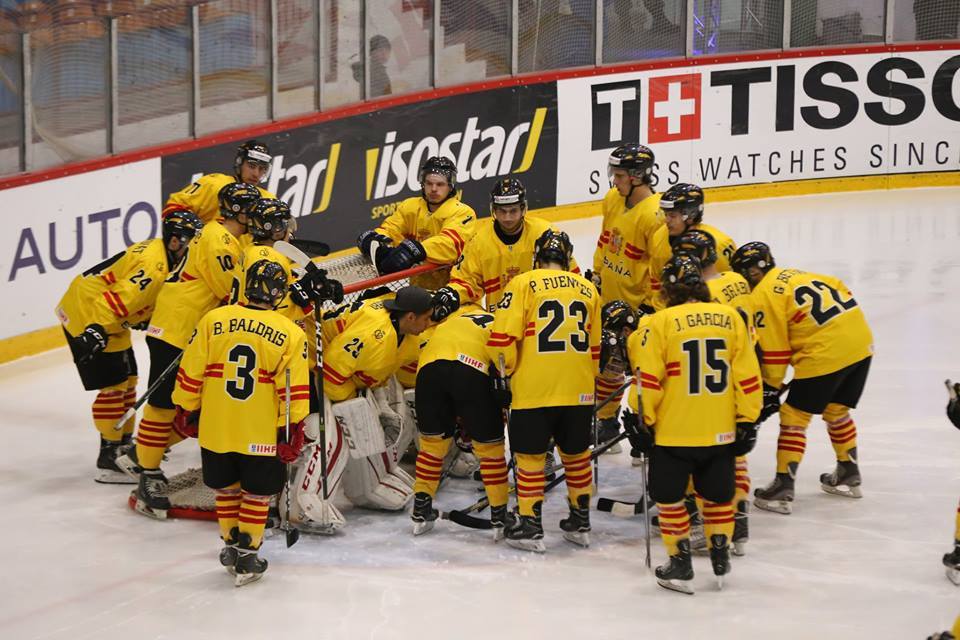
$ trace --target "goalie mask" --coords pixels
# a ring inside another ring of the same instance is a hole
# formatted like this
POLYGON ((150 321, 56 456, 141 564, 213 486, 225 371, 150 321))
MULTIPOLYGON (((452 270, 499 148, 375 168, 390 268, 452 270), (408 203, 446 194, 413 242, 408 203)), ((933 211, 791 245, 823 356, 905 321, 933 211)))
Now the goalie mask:
POLYGON ((670 238, 673 255, 687 255, 695 257, 700 261, 701 267, 705 268, 715 264, 718 258, 715 241, 712 235, 702 230, 691 229, 678 236, 670 238))
POLYGON ((272 158, 269 148, 266 144, 255 140, 249 140, 238 147, 234 162, 234 172, 237 180, 241 180, 241 170, 244 163, 248 163, 266 169, 260 179, 260 183, 266 182, 270 174, 272 158))
POLYGON ((731 258, 731 268, 749 281, 747 273, 750 268, 755 266, 765 273, 775 266, 775 262, 769 248, 764 242, 754 241, 745 244, 738 248, 731 258))
POLYGON ((548 229, 536 240, 533 258, 533 267, 539 269, 541 265, 552 262, 560 264, 564 270, 569 270, 570 261, 572 256, 573 247, 568 235, 564 232, 548 229))
POLYGON ((660 206, 666 215, 674 211, 680 214, 688 228, 701 222, 704 209, 704 193, 700 187, 692 184, 678 183, 667 190, 661 195, 660 206))
POLYGON ((265 304, 274 309, 283 299, 287 291, 287 275, 284 269, 279 263, 268 260, 260 260, 253 263, 246 271, 245 290, 245 295, 248 300, 265 304))
POLYGON ((268 198, 259 200, 249 213, 248 231, 255 240, 280 240, 284 238, 288 229, 292 228, 295 224, 289 207, 286 203, 278 199, 268 198))
POLYGON ((221 216, 226 219, 233 219, 242 214, 247 214, 251 208, 260 200, 260 192, 256 187, 242 182, 235 182, 223 186, 218 194, 218 199, 221 216))

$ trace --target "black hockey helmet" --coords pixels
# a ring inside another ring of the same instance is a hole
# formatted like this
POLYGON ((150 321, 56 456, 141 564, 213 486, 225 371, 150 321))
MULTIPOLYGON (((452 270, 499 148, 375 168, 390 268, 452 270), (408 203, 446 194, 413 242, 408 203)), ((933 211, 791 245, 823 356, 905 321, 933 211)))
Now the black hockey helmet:
POLYGON ((237 182, 228 184, 221 188, 218 194, 218 198, 221 216, 225 218, 235 218, 239 215, 248 213, 251 208, 258 202, 261 196, 257 187, 241 182, 237 182))
POLYGON ((533 267, 538 269, 541 264, 549 262, 554 262, 563 266, 564 270, 569 270, 570 261, 572 256, 573 247, 568 235, 564 232, 548 229, 535 241, 533 260, 533 267))
POLYGON ((687 183, 678 183, 665 191, 661 196, 660 207, 666 212, 676 211, 680 213, 688 227, 702 222, 704 206, 704 192, 699 186, 687 183))
POLYGON ((260 181, 261 183, 266 181, 270 173, 272 158, 269 148, 265 143, 255 140, 248 140, 238 147, 234 162, 234 173, 239 181, 241 174, 241 168, 244 162, 248 162, 260 165, 267 169, 260 181))
POLYGON ((704 284, 700 262, 696 257, 689 255, 674 255, 666 264, 662 272, 661 277, 664 288, 668 290, 679 285, 692 288, 704 284))
POLYGON ((716 243, 714 237, 709 233, 700 229, 689 229, 683 233, 670 239, 673 255, 690 255, 696 257, 704 268, 714 265, 718 258, 716 250, 716 243))
POLYGON ((651 182, 655 159, 653 151, 649 147, 633 142, 620 145, 612 151, 608 159, 608 178, 612 178, 614 168, 626 170, 631 177, 642 179, 646 184, 651 182))
POLYGON ((619 332, 628 327, 632 330, 636 330, 639 320, 640 315, 634 310, 630 304, 622 300, 613 300, 603 305, 601 312, 602 329, 619 332))
POLYGON ((456 186, 457 168, 453 160, 440 156, 434 156, 429 158, 424 162, 419 171, 418 178, 422 186, 427 175, 432 174, 440 175, 446 179, 451 188, 451 193, 456 192, 456 186))
POLYGON ((491 192, 490 207, 492 212, 494 207, 519 204, 525 211, 527 207, 526 194, 525 188, 519 179, 508 177, 496 182, 491 192))
POLYGON ((284 232, 292 225, 293 221, 289 206, 282 200, 271 198, 259 199, 249 211, 248 231, 256 240, 264 240, 277 239, 277 232, 284 232))
POLYGON ((755 266, 765 273, 775 266, 775 262, 768 245, 759 241, 753 241, 745 244, 738 248, 730 259, 731 269, 750 280, 747 276, 748 269, 755 266))
POLYGON ((199 233, 203 226, 202 222, 196 214, 187 210, 179 210, 171 213, 163 218, 162 227, 162 237, 165 245, 169 245, 170 240, 175 237, 179 239, 182 244, 187 244, 199 233))
POLYGON ((245 283, 245 295, 248 300, 259 302, 274 308, 282 301, 287 291, 287 275, 283 267, 279 263, 269 260, 263 259, 255 262, 247 269, 245 283))

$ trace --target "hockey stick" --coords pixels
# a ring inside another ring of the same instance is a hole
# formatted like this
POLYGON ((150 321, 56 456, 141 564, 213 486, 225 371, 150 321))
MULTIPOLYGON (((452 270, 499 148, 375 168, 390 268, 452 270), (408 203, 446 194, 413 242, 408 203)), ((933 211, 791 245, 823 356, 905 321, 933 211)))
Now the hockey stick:
MULTIPOLYGON (((298 529, 290 524, 291 495, 292 487, 292 464, 286 464, 286 484, 285 509, 282 515, 280 527, 285 533, 286 543, 287 548, 293 546, 299 539, 300 533, 298 529)), ((285 372, 285 438, 287 443, 290 443, 291 376, 291 372, 288 367, 285 372)))
POLYGON ((292 238, 289 242, 294 246, 309 254, 316 256, 327 256, 330 252, 329 244, 319 241, 297 238, 292 238))
POLYGON ((135 416, 137 411, 151 396, 177 366, 184 352, 181 352, 168 366, 160 375, 157 379, 134 404, 133 406, 126 410, 122 416, 113 427, 113 431, 121 431, 125 423, 131 418, 135 416))

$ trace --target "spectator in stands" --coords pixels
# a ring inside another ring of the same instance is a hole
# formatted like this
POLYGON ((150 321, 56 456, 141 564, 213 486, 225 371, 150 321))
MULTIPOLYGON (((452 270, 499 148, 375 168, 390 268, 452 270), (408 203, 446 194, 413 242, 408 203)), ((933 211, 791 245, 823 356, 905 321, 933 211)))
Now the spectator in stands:
MULTIPOLYGON (((370 83, 368 99, 392 94, 391 82, 385 66, 391 54, 392 46, 389 39, 382 35, 378 34, 370 37, 369 46, 370 83)), ((359 83, 363 83, 363 62, 355 62, 351 67, 354 79, 359 83)))

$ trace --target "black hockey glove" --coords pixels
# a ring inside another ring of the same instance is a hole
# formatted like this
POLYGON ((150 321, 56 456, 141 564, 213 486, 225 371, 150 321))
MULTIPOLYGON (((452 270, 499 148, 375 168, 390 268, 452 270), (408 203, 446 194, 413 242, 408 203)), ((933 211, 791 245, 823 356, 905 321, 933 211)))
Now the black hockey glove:
POLYGON ((509 387, 508 379, 500 376, 496 368, 491 366, 490 373, 492 384, 492 389, 491 394, 494 401, 498 406, 504 409, 509 408, 512 402, 512 393, 509 387))
POLYGON ((82 364, 88 362, 97 354, 104 350, 107 345, 108 339, 108 334, 102 325, 96 324, 92 324, 87 326, 84 330, 77 338, 75 344, 77 355, 77 361, 82 364))
POLYGON ((437 289, 433 296, 433 304, 432 321, 440 322, 459 309, 460 305, 460 297, 457 291, 450 287, 444 287, 437 289))
POLYGON ((405 270, 410 268, 426 259, 427 255, 423 246, 420 242, 410 239, 405 239, 398 246, 391 248, 377 264, 378 271, 383 274, 387 274, 405 270))
POLYGON ((748 422, 738 422, 736 425, 736 434, 732 450, 735 456, 743 456, 753 450, 756 444, 757 436, 757 427, 756 423, 748 422))
POLYGON ((369 258, 372 263, 379 269, 379 265, 392 248, 393 244, 392 239, 373 230, 369 230, 362 233, 358 238, 357 243, 358 247, 363 255, 369 258))
POLYGON ((583 273, 583 277, 592 282, 597 288, 599 293, 601 285, 601 280, 600 275, 596 273, 590 269, 588 269, 583 273))
POLYGON ((290 297, 292 302, 304 309, 313 304, 319 304, 327 300, 339 304, 343 299, 343 287, 339 281, 327 279, 325 270, 317 268, 318 269, 308 269, 307 273, 290 286, 290 297))
POLYGON ((780 409, 780 393, 779 388, 763 383, 763 404, 759 418, 756 424, 760 424, 770 417, 778 413, 780 409))
POLYGON ((654 435, 648 427, 643 424, 638 413, 625 409, 621 416, 621 421, 632 448, 631 455, 633 456, 634 452, 648 454, 653 450, 654 442, 654 435))
POLYGON ((129 325, 129 329, 134 330, 141 331, 145 331, 148 329, 150 320, 146 319, 135 324, 129 325))

